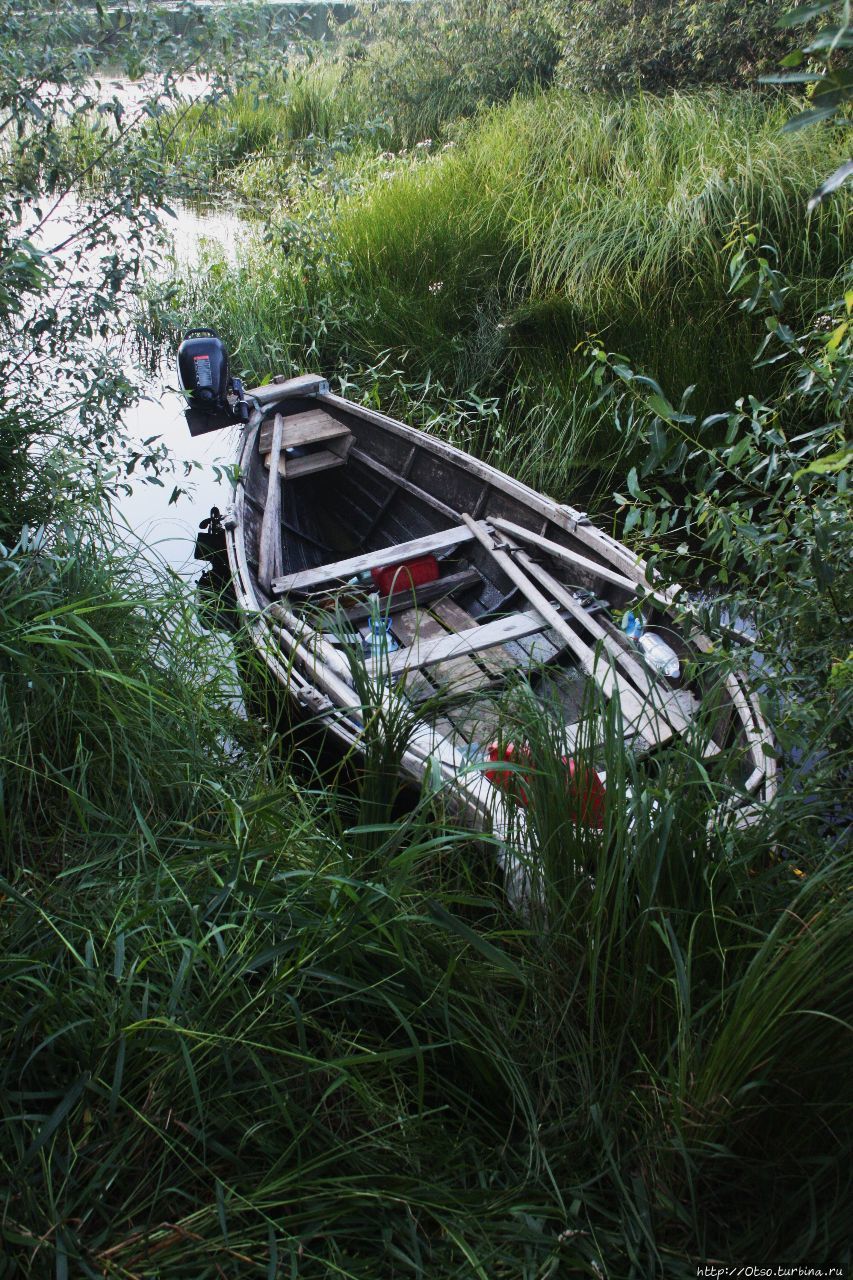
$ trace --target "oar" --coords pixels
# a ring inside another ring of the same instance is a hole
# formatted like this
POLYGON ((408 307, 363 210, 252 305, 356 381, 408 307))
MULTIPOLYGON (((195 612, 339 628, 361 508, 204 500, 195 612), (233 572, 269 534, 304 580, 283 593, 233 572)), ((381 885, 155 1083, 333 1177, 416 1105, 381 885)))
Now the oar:
POLYGON ((271 451, 269 457, 269 473, 267 494, 260 534, 258 562, 258 579, 261 586, 266 592, 270 593, 272 580, 282 575, 283 569, 281 538, 281 501, 279 468, 284 422, 282 414, 275 414, 271 451))
POLYGON ((672 737, 672 730, 652 717, 654 724, 650 725, 647 707, 634 691, 604 662, 598 660, 595 653, 566 622, 555 607, 535 585, 505 549, 495 546, 490 532, 482 523, 476 522, 466 513, 461 518, 477 539, 548 624, 560 635, 577 659, 583 671, 594 680, 608 698, 619 696, 626 724, 643 732, 647 726, 654 729, 654 740, 660 744, 672 737))
POLYGON ((623 575, 559 544, 510 521, 494 516, 489 522, 496 528, 555 557, 584 570, 631 593, 636 593, 641 586, 623 575))
POLYGON ((677 705, 670 691, 656 681, 628 651, 572 596, 570 591, 520 548, 514 555, 515 560, 569 612, 596 640, 600 640, 604 647, 635 683, 643 700, 644 714, 650 721, 654 720, 655 736, 659 741, 662 727, 652 713, 652 708, 669 723, 676 732, 683 733, 689 726, 689 722, 677 705))

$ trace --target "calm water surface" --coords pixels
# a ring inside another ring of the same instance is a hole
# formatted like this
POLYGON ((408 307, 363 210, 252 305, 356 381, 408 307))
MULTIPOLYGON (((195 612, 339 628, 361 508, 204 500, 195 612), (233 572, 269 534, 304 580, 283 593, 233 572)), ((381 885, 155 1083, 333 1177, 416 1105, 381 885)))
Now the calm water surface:
MULTIPOLYGON (((193 555, 199 521, 208 515, 211 506, 225 507, 230 501, 230 483, 217 475, 215 467, 233 462, 237 439, 237 428, 230 428, 191 438, 184 417, 185 402, 177 390, 174 351, 163 354, 160 372, 152 377, 145 398, 124 418, 128 434, 139 442, 157 435, 168 447, 175 466, 174 476, 163 475, 163 488, 137 480, 130 495, 120 500, 120 513, 132 536, 141 540, 153 556, 190 581, 197 579, 203 566, 193 555), (190 491, 172 504, 168 501, 176 484, 190 491), (201 464, 184 477, 184 462, 201 464)), ((175 255, 178 265, 192 261, 202 241, 216 241, 233 260, 246 226, 234 212, 203 213, 178 207, 174 224, 168 224, 174 237, 175 255)))

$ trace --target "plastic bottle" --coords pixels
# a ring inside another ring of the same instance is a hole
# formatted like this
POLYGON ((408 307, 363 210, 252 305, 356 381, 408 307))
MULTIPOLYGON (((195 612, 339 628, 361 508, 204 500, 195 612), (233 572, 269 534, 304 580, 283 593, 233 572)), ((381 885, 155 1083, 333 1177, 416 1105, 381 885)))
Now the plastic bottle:
POLYGON ((676 680, 680 675, 680 663, 677 653, 657 633, 645 630, 645 622, 642 615, 627 611, 623 619, 623 629, 628 637, 633 640, 651 666, 669 679, 676 680))
POLYGON ((627 636, 631 639, 637 641, 642 637, 645 627, 644 620, 642 614, 636 614, 631 611, 627 611, 624 616, 622 626, 627 636))
POLYGON ((660 636, 653 632, 645 632, 639 637, 638 644, 640 649, 651 666, 669 679, 676 680, 680 675, 680 663, 677 653, 660 636))
POLYGON ((397 650, 400 646, 391 633, 391 618, 383 615, 380 608, 378 594, 374 593, 369 598, 370 614, 368 622, 369 633, 365 640, 365 652, 368 657, 378 658, 383 654, 391 653, 397 650))

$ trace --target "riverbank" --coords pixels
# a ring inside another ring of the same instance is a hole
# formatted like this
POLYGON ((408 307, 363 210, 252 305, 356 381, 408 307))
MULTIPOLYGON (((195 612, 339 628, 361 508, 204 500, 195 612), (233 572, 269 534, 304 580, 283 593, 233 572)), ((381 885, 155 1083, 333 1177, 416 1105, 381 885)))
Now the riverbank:
MULTIPOLYGON (((846 205, 829 202, 809 221, 801 206, 840 155, 834 131, 779 135, 787 106, 718 90, 612 102, 521 83, 525 96, 487 108, 508 81, 480 65, 459 118, 442 114, 456 94, 427 98, 442 135, 407 136, 421 108, 369 127, 328 68, 303 99, 265 110, 249 90, 196 116, 183 139, 190 169, 252 194, 267 224, 236 264, 214 247, 146 297, 149 339, 167 341, 189 322, 218 323, 248 378, 320 368, 351 395, 445 436, 560 498, 587 494, 609 531, 632 538, 663 572, 715 587, 707 611, 751 618, 762 636, 761 699, 775 730, 781 789, 746 832, 725 819, 707 762, 685 742, 643 761, 627 754, 615 718, 589 708, 609 796, 604 834, 567 823, 562 768, 526 776, 534 816, 522 848, 547 910, 534 917, 510 909, 493 842, 473 839, 447 816, 441 793, 399 807, 388 750, 329 767, 287 731, 280 691, 267 685, 237 633, 235 654, 256 698, 249 720, 235 707, 233 656, 203 629, 182 584, 118 550, 107 503, 139 465, 119 423, 132 392, 101 344, 126 333, 129 313, 112 300, 128 255, 100 229, 91 239, 104 284, 55 299, 28 249, 0 237, 0 350, 40 371, 52 396, 6 399, 0 419, 0 955, 5 991, 0 1021, 0 1275, 220 1280, 224 1276, 495 1278, 687 1279, 703 1265, 850 1265, 853 852, 842 803, 850 740, 848 448, 853 329, 846 205)), ((137 251, 181 157, 141 130, 82 186, 138 221, 137 251)), ((72 186, 81 182, 67 133, 27 116, 28 143, 0 175, 14 192, 38 137, 72 186)), ((515 737, 547 762, 555 734, 520 688, 515 737)), ((170 137, 181 102, 148 117, 170 137)))
MULTIPOLYGON (((614 103, 553 91, 485 113, 455 145, 425 141, 411 152, 374 158, 362 140, 308 174, 292 161, 293 144, 273 133, 233 170, 239 183, 266 164, 280 177, 280 192, 266 174, 265 233, 250 242, 235 269, 212 258, 183 281, 185 317, 221 328, 251 381, 304 368, 368 382, 377 368, 385 406, 448 430, 454 416, 478 418, 481 429, 464 440, 499 466, 522 466, 522 478, 563 498, 580 471, 595 466, 605 477, 631 465, 631 440, 599 412, 588 380, 590 333, 676 394, 692 386, 690 409, 702 418, 746 392, 768 397, 780 383, 774 365, 753 366, 765 322, 730 293, 732 258, 757 226, 769 260, 788 277, 785 318, 794 329, 809 321, 820 301, 832 295, 849 251, 848 220, 840 203, 805 218, 809 192, 841 156, 839 137, 813 131, 787 137, 780 130, 793 111, 788 104, 720 91, 614 103), (501 405, 497 421, 475 409, 486 401, 501 405)), ((230 120, 240 135, 240 109, 230 120)))
MULTIPOLYGON (((288 768, 287 743, 265 726, 234 720, 183 598, 139 591, 132 566, 105 565, 84 547, 55 549, 50 561, 15 555, 0 567, 4 675, 3 944, 7 971, 2 1074, 7 1095, 4 1157, 17 1170, 3 1225, 7 1259, 25 1275, 47 1250, 69 1271, 197 1277, 288 1267, 318 1278, 331 1267, 382 1278, 405 1264, 421 1274, 657 1274, 685 1278, 707 1256, 841 1257, 846 1244, 846 1191, 840 1181, 850 1077, 837 1023, 849 1016, 849 852, 820 838, 806 798, 785 786, 772 814, 747 834, 708 828, 701 762, 684 753, 641 786, 616 739, 608 738, 608 791, 620 814, 607 844, 554 826, 538 829, 534 859, 546 879, 550 923, 534 926, 509 910, 492 856, 423 805, 402 822, 378 821, 369 779, 352 794, 288 768)), ((558 815, 561 783, 537 780, 537 813, 558 815)))

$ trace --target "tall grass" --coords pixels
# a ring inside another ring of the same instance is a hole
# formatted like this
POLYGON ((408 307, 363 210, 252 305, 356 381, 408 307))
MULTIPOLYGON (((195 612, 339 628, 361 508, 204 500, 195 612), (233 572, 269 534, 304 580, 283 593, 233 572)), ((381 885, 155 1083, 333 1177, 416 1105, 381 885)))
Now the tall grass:
MULTIPOLYGON (((402 700, 379 701, 364 668, 355 668, 368 726, 364 758, 328 776, 281 731, 275 688, 259 725, 234 715, 231 665, 201 632, 185 597, 139 576, 133 561, 57 531, 51 548, 19 547, 0 558, 0 1234, 0 1276, 110 1277, 481 1277, 691 1277, 706 1260, 849 1265, 851 1181, 851 848, 839 826, 837 784, 847 762, 786 775, 777 802, 744 831, 726 810, 737 760, 703 758, 707 725, 650 759, 627 753, 618 709, 589 699, 578 742, 521 685, 502 706, 504 734, 529 752, 517 769, 524 792, 501 843, 456 828, 440 792, 402 809, 394 770, 414 717, 402 700), (604 769, 608 791, 602 831, 583 826, 560 757, 573 753, 580 771, 604 769), (500 865, 521 866, 530 889, 524 911, 511 909, 500 865)), ((776 107, 709 96, 592 106, 556 93, 482 117, 470 142, 415 163, 397 156, 326 218, 318 187, 287 207, 271 246, 257 245, 235 274, 215 260, 184 301, 227 331, 238 367, 251 378, 307 366, 359 378, 359 393, 559 494, 577 472, 617 453, 573 349, 588 327, 610 327, 611 343, 656 353, 660 376, 727 392, 717 362, 755 336, 726 298, 722 249, 734 222, 762 222, 799 276, 806 309, 811 280, 831 277, 846 240, 839 214, 821 212, 820 246, 791 210, 833 159, 835 143, 810 134, 779 149, 776 107)), ((339 128, 312 88, 300 106, 286 81, 278 114, 255 120, 251 95, 239 129, 208 132, 211 163, 275 160, 281 138, 339 128)))
POLYGON ((280 766, 285 744, 222 717, 209 646, 171 598, 141 594, 131 570, 79 545, 53 555, 12 555, 0 572, 3 745, 2 1013, 0 1017, 3 1275, 216 1277, 245 1275, 487 1277, 694 1275, 698 1260, 747 1257, 843 1263, 848 1242, 851 1022, 849 850, 819 836, 821 804, 792 791, 747 834, 713 816, 724 786, 688 742, 647 764, 626 756, 618 713, 591 705, 578 759, 607 769, 608 799, 602 833, 569 820, 560 730, 540 707, 513 694, 506 731, 530 746, 526 835, 513 856, 525 860, 547 911, 526 918, 508 909, 492 850, 440 825, 426 805, 399 820, 331 791, 280 766))
POLYGON ((238 85, 218 103, 189 104, 175 110, 156 125, 156 132, 166 139, 166 157, 182 169, 190 165, 202 178, 228 183, 229 177, 244 161, 272 157, 283 170, 292 157, 294 146, 309 139, 328 142, 349 125, 358 130, 365 122, 361 104, 341 81, 340 67, 328 59, 273 71, 238 85))
MULTIPOLYGON (((288 209, 283 229, 266 245, 255 243, 234 272, 214 262, 208 274, 187 282, 183 305, 192 318, 212 319, 229 335, 251 377, 308 365, 328 372, 375 365, 385 352, 412 384, 436 378, 447 395, 457 398, 473 388, 481 398, 525 391, 522 419, 535 404, 546 406, 538 430, 554 453, 563 443, 547 423, 564 424, 590 396, 583 385, 583 339, 592 331, 671 387, 693 386, 696 412, 773 388, 773 368, 753 369, 751 360, 764 331, 728 294, 728 248, 745 229, 757 226, 795 285, 786 302, 786 318, 794 324, 827 297, 850 248, 843 205, 829 203, 807 220, 804 206, 817 181, 841 158, 841 142, 831 130, 780 135, 789 108, 782 102, 716 91, 614 102, 553 91, 485 113, 462 142, 416 163, 395 162, 331 205, 317 189, 288 209), (308 249, 300 242, 299 225, 312 228, 308 249)), ((611 432, 584 430, 587 455, 610 458, 625 445, 611 432)))

